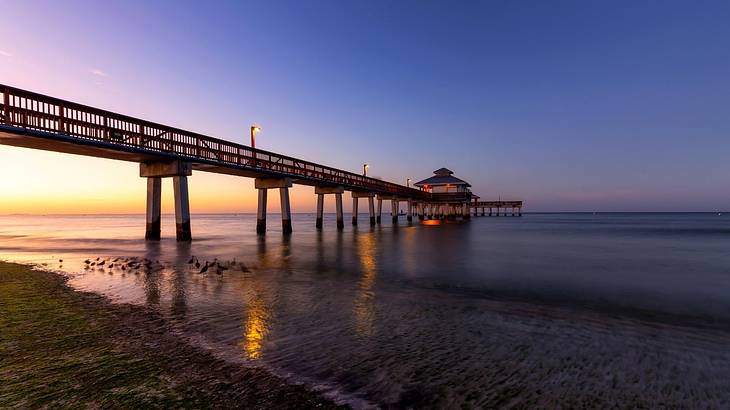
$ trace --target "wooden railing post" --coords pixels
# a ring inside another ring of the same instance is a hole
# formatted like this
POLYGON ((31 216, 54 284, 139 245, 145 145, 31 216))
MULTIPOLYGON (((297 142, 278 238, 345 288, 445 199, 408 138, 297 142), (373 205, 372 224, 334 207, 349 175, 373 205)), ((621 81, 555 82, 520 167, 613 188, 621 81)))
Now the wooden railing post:
POLYGON ((10 101, 9 96, 10 92, 8 87, 5 87, 4 92, 4 117, 5 123, 9 125, 11 124, 10 115, 10 101))
POLYGON ((64 133, 66 133, 65 128, 64 115, 65 115, 64 111, 64 107, 63 104, 59 104, 58 107, 59 112, 58 115, 58 126, 59 132, 64 133))

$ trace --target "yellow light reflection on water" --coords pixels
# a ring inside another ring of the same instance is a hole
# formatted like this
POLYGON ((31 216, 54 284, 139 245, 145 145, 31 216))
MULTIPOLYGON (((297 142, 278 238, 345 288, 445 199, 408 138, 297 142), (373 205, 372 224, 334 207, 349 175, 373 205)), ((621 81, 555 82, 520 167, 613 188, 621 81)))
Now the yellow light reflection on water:
POLYGON ((249 302, 243 328, 243 339, 240 345, 248 359, 256 360, 260 358, 265 337, 268 332, 268 311, 263 301, 259 295, 254 295, 249 302))
POLYGON ((377 274, 377 261, 376 256, 377 246, 377 242, 372 234, 356 236, 357 251, 362 271, 362 276, 358 284, 358 291, 354 303, 354 311, 355 329, 358 334, 365 336, 372 334, 374 294, 372 290, 376 280, 377 274))

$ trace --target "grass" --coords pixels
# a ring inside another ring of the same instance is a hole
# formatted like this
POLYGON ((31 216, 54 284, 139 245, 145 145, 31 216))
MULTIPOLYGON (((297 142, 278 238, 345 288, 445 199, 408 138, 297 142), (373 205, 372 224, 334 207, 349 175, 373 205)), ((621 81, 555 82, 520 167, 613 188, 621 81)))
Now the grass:
POLYGON ((331 403, 297 386, 290 386, 260 370, 225 364, 165 333, 158 320, 138 307, 116 307, 97 297, 72 291, 60 277, 51 273, 31 270, 28 266, 0 262, 0 408, 143 408, 212 408, 229 407, 270 408, 333 407, 331 403))

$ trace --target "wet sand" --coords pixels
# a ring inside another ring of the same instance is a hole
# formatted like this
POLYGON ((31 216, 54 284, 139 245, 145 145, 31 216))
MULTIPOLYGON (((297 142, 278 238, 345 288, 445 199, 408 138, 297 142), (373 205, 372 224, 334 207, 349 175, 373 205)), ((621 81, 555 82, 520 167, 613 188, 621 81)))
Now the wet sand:
POLYGON ((0 408, 110 408, 337 408, 334 403, 301 386, 288 384, 264 370, 228 363, 174 335, 158 312, 144 307, 126 304, 113 304, 103 297, 89 293, 75 291, 68 287, 64 277, 24 265, 0 262, 0 408))

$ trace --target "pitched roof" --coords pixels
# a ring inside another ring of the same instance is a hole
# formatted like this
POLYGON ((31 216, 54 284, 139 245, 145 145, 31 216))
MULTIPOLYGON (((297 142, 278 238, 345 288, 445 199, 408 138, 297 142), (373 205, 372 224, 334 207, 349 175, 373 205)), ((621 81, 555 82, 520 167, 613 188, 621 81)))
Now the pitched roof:
POLYGON ((433 172, 436 175, 442 175, 444 176, 453 174, 453 171, 443 167, 433 172))
POLYGON ((464 181, 458 178, 454 177, 450 175, 436 175, 418 182, 413 185, 417 186, 421 186, 428 185, 432 186, 437 185, 448 185, 446 184, 455 185, 465 185, 468 187, 472 186, 464 181))

